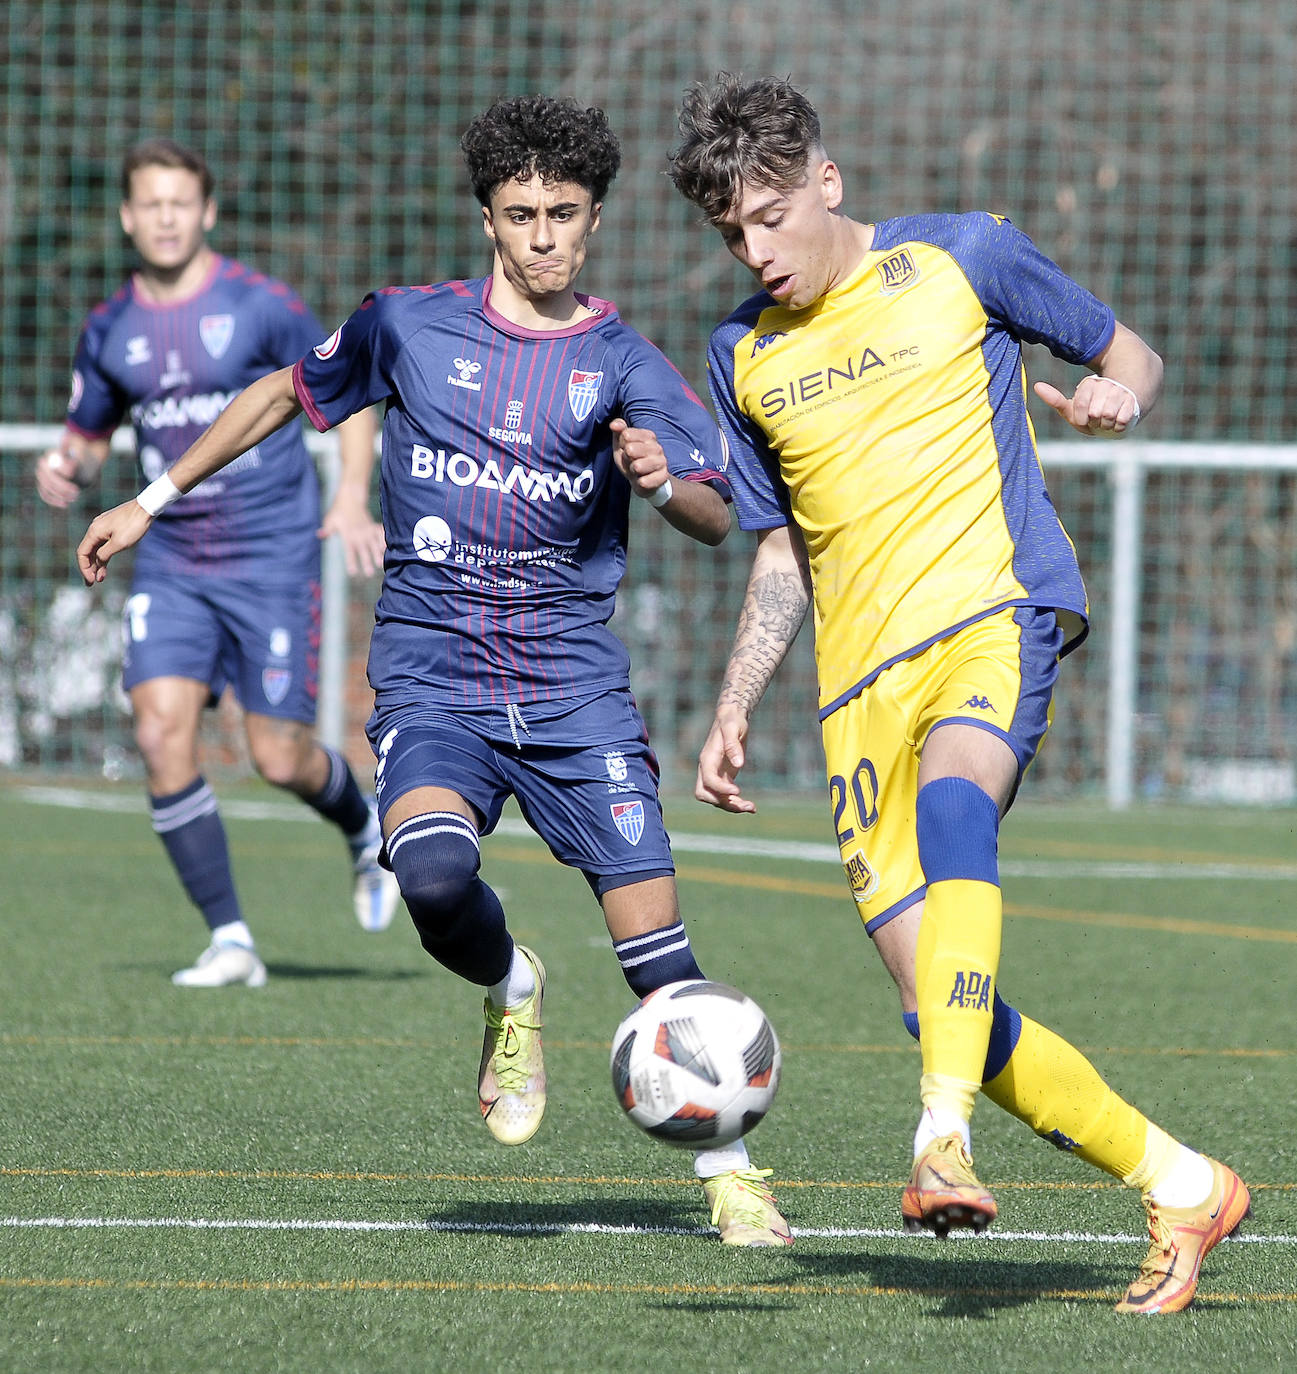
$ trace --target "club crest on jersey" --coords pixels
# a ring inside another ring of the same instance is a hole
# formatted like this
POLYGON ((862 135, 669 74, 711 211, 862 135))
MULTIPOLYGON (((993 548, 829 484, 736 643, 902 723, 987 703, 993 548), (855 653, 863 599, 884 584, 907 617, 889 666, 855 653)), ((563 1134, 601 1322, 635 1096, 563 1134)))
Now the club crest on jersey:
POLYGON ((884 259, 877 269, 882 282, 880 293, 886 295, 897 294, 911 286, 918 280, 920 273, 911 253, 908 249, 901 249, 884 259))
POLYGON ((643 804, 639 799, 631 801, 610 803, 610 812, 617 829, 632 847, 638 844, 642 836, 645 822, 643 804))
POLYGON ((262 686, 267 702, 272 705, 278 705, 283 702, 291 685, 292 673, 287 669, 271 667, 265 667, 262 674, 262 686))
POLYGON ((587 372, 574 370, 569 373, 568 388, 568 401, 570 409, 578 422, 584 421, 590 414, 598 398, 600 388, 603 378, 603 372, 587 372))
POLYGON ((213 359, 219 359, 225 354, 232 340, 235 329, 235 318, 230 314, 200 316, 199 325, 200 340, 208 353, 213 359))

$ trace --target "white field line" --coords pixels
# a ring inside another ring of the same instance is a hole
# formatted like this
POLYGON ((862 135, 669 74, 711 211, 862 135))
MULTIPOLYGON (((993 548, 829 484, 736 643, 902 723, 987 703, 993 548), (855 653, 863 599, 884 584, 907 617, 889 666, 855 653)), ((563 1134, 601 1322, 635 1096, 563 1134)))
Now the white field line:
MULTIPOLYGON (((1000 875, 1012 878, 1099 878, 1123 880, 1246 880, 1297 881, 1297 864, 1276 864, 1165 862, 1077 859, 1020 860, 1000 858, 1000 875)), ((671 845, 677 853, 766 858, 840 867, 839 850, 832 844, 768 839, 741 839, 717 835, 671 831, 671 845)), ((71 808, 145 814, 144 796, 49 786, 19 786, 11 789, 13 795, 33 804, 71 808)), ((257 821, 272 820, 317 822, 319 818, 308 808, 294 803, 221 801, 221 812, 228 819, 257 821)), ((512 838, 538 839, 524 822, 505 817, 494 832, 512 838)))
MULTIPOLYGON (((187 1230, 471 1233, 540 1236, 575 1234, 627 1235, 714 1236, 713 1228, 621 1225, 598 1223, 529 1223, 442 1221, 433 1218, 423 1221, 382 1221, 331 1219, 218 1219, 212 1218, 16 1217, 0 1217, 0 1229, 172 1229, 187 1230)), ((955 1232, 948 1238, 982 1243, 1006 1243, 1147 1245, 1147 1234, 1022 1231, 1000 1230, 973 1236, 955 1232)), ((791 1232, 797 1238, 935 1240, 929 1236, 914 1237, 902 1230, 885 1228, 794 1227, 791 1232)), ((1242 1234, 1228 1239, 1230 1243, 1282 1246, 1297 1245, 1297 1235, 1242 1234)))

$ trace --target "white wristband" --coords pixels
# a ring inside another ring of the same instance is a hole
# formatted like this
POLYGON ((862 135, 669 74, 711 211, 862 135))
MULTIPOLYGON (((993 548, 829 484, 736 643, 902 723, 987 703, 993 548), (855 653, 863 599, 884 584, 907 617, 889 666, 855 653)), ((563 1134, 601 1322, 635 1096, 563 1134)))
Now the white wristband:
POLYGON ((650 506, 656 509, 661 509, 669 502, 673 494, 672 484, 669 478, 650 495, 645 498, 650 506))
POLYGON ((183 495, 171 478, 168 472, 165 472, 136 496, 136 501, 152 518, 183 495))
POLYGON ((1127 421, 1125 427, 1126 431, 1132 430, 1139 422, 1142 417, 1142 413, 1138 396, 1132 388, 1110 377, 1105 377, 1104 380, 1128 393, 1134 399, 1134 413, 1131 419, 1127 421))

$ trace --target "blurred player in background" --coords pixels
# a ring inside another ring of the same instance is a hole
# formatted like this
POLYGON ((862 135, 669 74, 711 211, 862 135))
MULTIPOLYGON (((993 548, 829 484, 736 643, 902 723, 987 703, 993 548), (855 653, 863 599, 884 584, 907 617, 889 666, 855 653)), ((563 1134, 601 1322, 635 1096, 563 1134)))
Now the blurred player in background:
MULTIPOLYGON (((537 956, 512 941, 498 896, 480 878, 480 837, 492 831, 510 794, 558 859, 581 870, 602 907, 625 980, 637 998, 676 980, 702 977, 680 918, 671 852, 658 799, 658 767, 629 687, 629 655, 607 626, 625 564, 630 500, 646 500, 670 525, 705 544, 720 544, 730 528, 723 442, 705 407, 657 349, 621 321, 613 304, 574 289, 621 153, 602 111, 538 96, 497 102, 468 128, 462 143, 494 263, 487 278, 384 290, 370 296, 333 336, 298 362, 249 387, 175 466, 135 500, 95 519, 78 552, 87 582, 101 580, 109 558, 138 539, 162 505, 211 476, 303 411, 321 431, 381 401, 386 404, 381 481, 387 551, 368 668, 377 701, 370 724, 387 856, 425 948, 446 968, 487 990, 478 1101, 489 1130, 504 1144, 522 1144, 537 1130, 547 1102, 540 1018, 546 974, 537 956)), ((696 1155, 695 1167, 725 1244, 774 1246, 791 1243, 789 1228, 742 1141, 696 1155)))
POLYGON ((1233 1171, 1182 1146, 1117 1096, 1079 1052, 1002 1001, 996 984, 1002 919, 997 853, 998 825, 1046 731, 1059 659, 1084 637, 1088 605, 1074 553, 1045 490, 1028 415, 1021 342, 1043 343, 1062 359, 1091 368, 1070 398, 1044 382, 1035 392, 1080 433, 1115 439, 1130 430, 1161 393, 1162 361, 1103 304, 1070 280, 1007 221, 989 214, 921 215, 861 224, 841 213, 842 177, 824 150, 815 109, 785 81, 721 77, 686 94, 671 175, 762 287, 712 333, 708 374, 732 458, 730 473, 740 525, 757 533, 756 554, 713 725, 700 757, 697 796, 732 813, 755 810, 737 784, 752 714, 814 600, 820 711, 830 793, 843 863, 863 920, 900 992, 906 1027, 922 1043, 922 1106, 901 1213, 908 1229, 985 1228, 997 1206, 973 1173, 969 1122, 978 1090, 1058 1146, 1078 1154, 1142 1193, 1153 1245, 1119 1312, 1173 1312, 1191 1301, 1202 1257, 1247 1214, 1250 1194, 1233 1171))
MULTIPOLYGON (((352 856, 355 916, 367 931, 386 927, 400 897, 395 883, 376 861, 381 841, 375 801, 365 798, 342 754, 314 739, 320 598, 320 539, 334 533, 342 539, 349 572, 373 573, 381 563, 382 529, 367 513, 374 435, 372 417, 360 414, 340 432, 342 474, 335 500, 321 523, 317 478, 298 425, 270 437, 222 475, 162 514, 140 547, 124 619, 124 678, 147 776, 152 820, 181 881, 210 928, 210 942, 194 965, 172 976, 180 987, 263 986, 267 975, 240 907, 217 800, 198 768, 201 713, 230 683, 241 705, 251 758, 265 780, 295 793, 340 829, 352 856)), ((205 241, 218 215, 210 171, 198 154, 166 138, 134 146, 123 161, 121 221, 141 264, 116 294, 90 312, 79 339, 64 437, 35 467, 38 493, 50 505, 66 507, 101 470, 115 426, 130 412, 142 471, 157 479, 245 386, 321 341, 325 332, 291 289, 216 253, 205 241)))

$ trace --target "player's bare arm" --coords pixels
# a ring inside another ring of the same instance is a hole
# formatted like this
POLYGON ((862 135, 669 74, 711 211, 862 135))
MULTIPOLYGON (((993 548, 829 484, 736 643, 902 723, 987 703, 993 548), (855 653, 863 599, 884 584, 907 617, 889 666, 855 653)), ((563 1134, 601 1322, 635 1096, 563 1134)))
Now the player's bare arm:
POLYGON ((653 504, 673 527, 709 546, 720 545, 730 530, 730 515, 725 501, 713 488, 702 482, 672 481, 665 455, 655 433, 649 429, 632 427, 622 418, 611 421, 614 463, 630 483, 635 494, 653 504))
POLYGON ((36 461, 35 478, 38 495, 46 504, 59 508, 66 508, 74 502, 82 489, 95 480, 109 454, 109 441, 105 439, 88 439, 69 430, 63 434, 57 447, 46 452, 36 461))
POLYGON ((372 519, 369 501, 370 480, 375 457, 375 423, 371 409, 359 412, 337 426, 341 470, 336 490, 318 532, 322 539, 336 534, 341 539, 347 574, 369 576, 381 571, 385 544, 382 525, 372 519))
POLYGON ((1133 331, 1118 322, 1108 346, 1087 364, 1095 374, 1081 380, 1071 398, 1047 382, 1036 382, 1035 393, 1079 432, 1100 437, 1115 438, 1127 433, 1138 420, 1149 413, 1161 395, 1163 374, 1162 358, 1133 331))
MULTIPOLYGON (((286 424, 302 411, 293 387, 291 366, 261 378, 238 395, 165 475, 182 495, 286 424)), ((87 586, 103 581, 111 557, 139 542, 154 518, 136 498, 95 517, 77 549, 78 566, 87 586)))
POLYGON ((726 668, 711 729, 700 753, 695 798, 731 812, 752 813, 756 804, 742 796, 736 778, 745 761, 744 746, 751 716, 800 629, 812 598, 808 559, 800 532, 791 525, 760 532, 734 642, 726 668))

